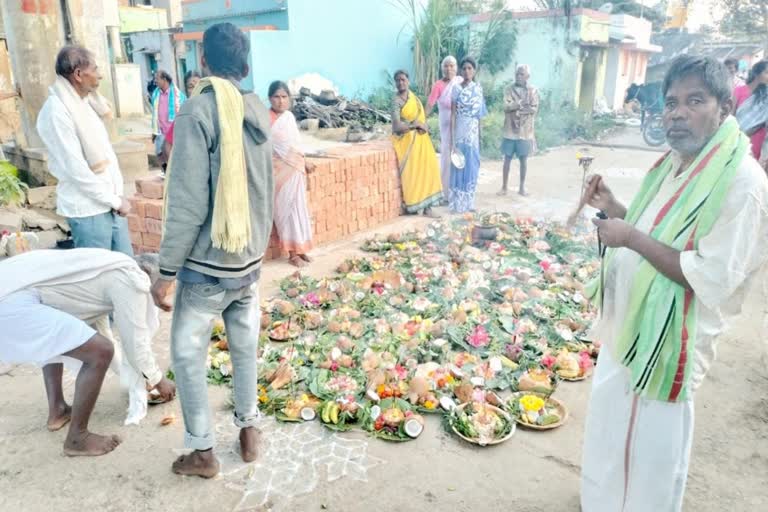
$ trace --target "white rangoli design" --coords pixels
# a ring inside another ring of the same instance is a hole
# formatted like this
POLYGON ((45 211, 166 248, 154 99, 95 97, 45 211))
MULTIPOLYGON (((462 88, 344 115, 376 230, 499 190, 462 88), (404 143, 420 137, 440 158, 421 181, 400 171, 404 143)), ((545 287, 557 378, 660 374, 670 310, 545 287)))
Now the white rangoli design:
POLYGON ((222 465, 222 476, 227 488, 241 492, 243 497, 235 507, 235 511, 251 510, 255 507, 269 504, 271 510, 276 510, 287 503, 276 503, 277 498, 287 499, 312 492, 324 478, 329 483, 345 477, 366 483, 368 470, 385 462, 368 454, 368 441, 345 437, 320 426, 318 422, 280 423, 272 418, 263 417, 260 421, 261 441, 259 459, 253 463, 244 463, 240 458, 237 439, 239 431, 233 426, 231 413, 221 413, 216 429, 217 446, 229 448, 219 452, 222 465))

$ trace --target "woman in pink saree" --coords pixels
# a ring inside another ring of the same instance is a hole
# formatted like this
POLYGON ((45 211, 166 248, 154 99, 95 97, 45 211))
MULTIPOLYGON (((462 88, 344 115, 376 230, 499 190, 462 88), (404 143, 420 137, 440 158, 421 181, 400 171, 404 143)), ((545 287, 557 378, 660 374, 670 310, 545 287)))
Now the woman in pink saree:
POLYGON ((442 68, 443 78, 435 82, 428 97, 427 108, 427 117, 431 113, 435 105, 438 105, 440 134, 440 158, 441 178, 444 194, 446 198, 450 185, 450 170, 451 166, 450 157, 452 147, 451 132, 451 112, 452 92, 455 86, 461 84, 463 80, 461 76, 457 76, 457 60, 452 56, 446 56, 442 62, 442 68))
POLYGON ((269 86, 270 114, 272 126, 273 168, 275 182, 274 221, 281 249, 289 253, 289 263, 298 267, 306 266, 311 260, 307 253, 312 249, 312 230, 306 196, 306 173, 314 171, 314 165, 306 161, 303 153, 299 147, 300 137, 297 123, 290 109, 291 96, 288 87, 284 82, 276 81, 269 86))

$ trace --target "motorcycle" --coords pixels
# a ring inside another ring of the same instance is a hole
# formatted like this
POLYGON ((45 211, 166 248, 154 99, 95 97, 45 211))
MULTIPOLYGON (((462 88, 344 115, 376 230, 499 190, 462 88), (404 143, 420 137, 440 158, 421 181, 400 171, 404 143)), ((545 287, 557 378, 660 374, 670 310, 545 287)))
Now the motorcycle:
POLYGON ((644 141, 650 146, 655 147, 660 146, 666 142, 665 131, 663 125, 662 114, 658 112, 646 112, 644 116, 644 121, 641 125, 641 130, 644 141))

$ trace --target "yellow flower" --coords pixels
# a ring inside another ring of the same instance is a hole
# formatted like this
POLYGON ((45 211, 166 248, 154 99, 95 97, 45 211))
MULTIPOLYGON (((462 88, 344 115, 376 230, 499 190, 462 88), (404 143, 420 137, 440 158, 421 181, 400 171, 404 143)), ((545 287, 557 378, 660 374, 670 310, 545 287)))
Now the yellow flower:
POLYGON ((454 381, 455 380, 453 376, 449 374, 445 379, 447 383, 453 383, 454 381))
POLYGON ((520 400, 521 405, 525 411, 538 411, 543 408, 545 403, 543 399, 535 395, 524 395, 520 400))
POLYGON ((426 400, 424 404, 424 407, 431 410, 436 408, 436 403, 430 400, 426 400))
POLYGON ((396 249, 400 251, 403 251, 406 247, 404 243, 396 243, 395 246, 396 249))

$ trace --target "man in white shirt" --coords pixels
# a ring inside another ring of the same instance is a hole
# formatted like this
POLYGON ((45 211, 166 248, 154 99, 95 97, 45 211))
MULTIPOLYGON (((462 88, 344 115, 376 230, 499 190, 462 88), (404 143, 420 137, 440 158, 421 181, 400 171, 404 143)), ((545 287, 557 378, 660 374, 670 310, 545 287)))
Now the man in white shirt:
POLYGON ((106 316, 112 313, 120 336, 120 343, 125 359, 120 366, 121 381, 128 386, 131 403, 128 423, 137 423, 146 415, 147 390, 153 389, 164 402, 175 397, 175 385, 163 376, 152 351, 151 341, 159 325, 157 310, 149 294, 151 279, 158 276, 157 255, 140 255, 136 261, 124 254, 97 249, 75 249, 66 251, 46 250, 33 251, 9 258, 0 263, 0 326, 0 360, 12 364, 31 363, 42 365, 49 407, 48 430, 59 430, 71 421, 63 452, 70 456, 96 456, 110 452, 120 443, 120 438, 89 433, 87 427, 107 369, 116 350, 106 316), (81 361, 72 406, 66 403, 62 391, 63 357, 81 361))
POLYGON ((75 246, 115 250, 132 256, 132 250, 126 217, 130 211, 129 203, 123 196, 123 180, 116 157, 100 115, 108 115, 109 111, 100 100, 97 90, 101 76, 92 53, 83 47, 67 46, 59 52, 56 62, 57 80, 50 88, 50 94, 38 115, 37 130, 48 151, 49 170, 57 180, 57 212, 68 219, 75 246))
POLYGON ((749 152, 749 141, 730 114, 733 105, 730 76, 724 65, 713 59, 686 55, 673 60, 662 85, 664 101, 663 122, 670 151, 647 173, 635 197, 628 207, 620 203, 599 175, 591 178, 585 194, 588 204, 602 211, 608 219, 594 220, 602 244, 610 248, 603 255, 603 274, 593 296, 601 305, 601 314, 592 334, 603 343, 595 374, 585 427, 582 469, 581 510, 585 512, 679 512, 682 508, 693 437, 695 393, 715 358, 717 341, 729 322, 740 313, 748 287, 766 262, 768 231, 768 179, 749 152))

